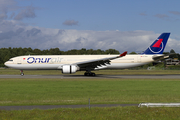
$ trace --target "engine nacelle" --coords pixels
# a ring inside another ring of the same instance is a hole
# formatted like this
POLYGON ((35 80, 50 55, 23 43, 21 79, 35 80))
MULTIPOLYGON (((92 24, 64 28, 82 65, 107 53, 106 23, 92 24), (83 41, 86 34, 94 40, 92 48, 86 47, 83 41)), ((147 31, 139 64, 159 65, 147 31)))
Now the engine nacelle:
POLYGON ((62 73, 68 74, 75 73, 78 69, 78 67, 74 65, 63 65, 62 68, 62 73))

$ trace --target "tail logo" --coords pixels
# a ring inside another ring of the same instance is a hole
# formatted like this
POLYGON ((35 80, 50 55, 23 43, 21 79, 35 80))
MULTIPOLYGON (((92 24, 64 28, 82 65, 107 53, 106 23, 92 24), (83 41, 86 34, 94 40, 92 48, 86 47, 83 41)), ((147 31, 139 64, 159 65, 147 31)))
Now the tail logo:
POLYGON ((149 48, 150 51, 157 54, 158 53, 159 53, 163 50, 164 46, 162 41, 164 40, 162 39, 157 39, 157 42, 156 42, 151 46, 149 48))

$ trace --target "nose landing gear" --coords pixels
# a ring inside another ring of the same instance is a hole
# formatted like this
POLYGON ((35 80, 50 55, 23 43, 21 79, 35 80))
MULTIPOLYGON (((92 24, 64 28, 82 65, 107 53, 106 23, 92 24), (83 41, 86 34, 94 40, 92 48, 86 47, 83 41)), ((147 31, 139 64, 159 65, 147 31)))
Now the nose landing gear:
POLYGON ((24 76, 23 70, 20 70, 21 73, 19 74, 22 76, 24 76))

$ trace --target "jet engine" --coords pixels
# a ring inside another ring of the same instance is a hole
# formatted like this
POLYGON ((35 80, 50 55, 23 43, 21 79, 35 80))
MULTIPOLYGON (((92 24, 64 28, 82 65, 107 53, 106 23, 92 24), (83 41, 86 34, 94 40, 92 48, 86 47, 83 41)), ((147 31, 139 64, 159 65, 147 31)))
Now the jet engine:
POLYGON ((62 68, 62 73, 68 74, 75 73, 78 69, 78 67, 74 65, 63 65, 62 68))

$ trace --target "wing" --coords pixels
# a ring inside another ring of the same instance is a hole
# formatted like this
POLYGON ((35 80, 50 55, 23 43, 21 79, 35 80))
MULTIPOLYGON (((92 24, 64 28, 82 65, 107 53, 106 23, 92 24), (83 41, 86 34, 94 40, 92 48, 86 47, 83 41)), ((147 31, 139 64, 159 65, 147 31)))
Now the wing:
POLYGON ((116 59, 124 56, 128 53, 127 52, 126 50, 125 52, 121 54, 118 56, 106 58, 98 59, 87 61, 75 63, 75 65, 79 66, 81 70, 83 70, 87 68, 93 69, 97 67, 97 66, 101 66, 102 65, 106 66, 106 64, 110 64, 111 61, 110 60, 116 59))

